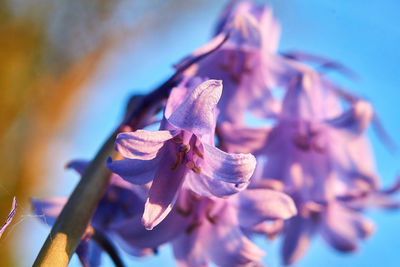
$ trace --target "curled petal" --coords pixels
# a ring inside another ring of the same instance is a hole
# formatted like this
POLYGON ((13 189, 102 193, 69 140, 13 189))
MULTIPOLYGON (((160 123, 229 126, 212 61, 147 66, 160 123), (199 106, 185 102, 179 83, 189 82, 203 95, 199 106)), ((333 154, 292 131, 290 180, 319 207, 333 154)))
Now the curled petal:
POLYGON ((151 181, 156 173, 162 157, 156 157, 155 159, 149 160, 129 159, 125 159, 117 161, 112 161, 110 157, 108 161, 107 160, 106 166, 114 173, 121 177, 125 180, 134 184, 142 185, 147 183, 151 181))
POLYGON ((134 132, 119 133, 117 137, 115 143, 115 148, 120 154, 126 158, 130 159, 134 159, 149 160, 155 158, 159 152, 160 149, 164 146, 165 142, 173 138, 178 132, 172 131, 155 131, 155 132, 144 130, 138 130, 134 132))
POLYGON ((177 238, 173 240, 172 244, 175 258, 179 267, 203 267, 208 266, 208 260, 209 262, 208 254, 204 253, 204 249, 208 246, 208 241, 205 237, 211 233, 206 231, 211 229, 205 225, 201 225, 200 227, 196 228, 193 232, 180 234, 177 238))
POLYGON ((33 212, 34 214, 38 215, 41 220, 45 223, 50 225, 54 224, 62 209, 67 201, 67 198, 63 198, 59 197, 61 198, 51 198, 43 200, 33 199, 31 201, 33 212))
POLYGON ((222 93, 222 82, 218 80, 209 80, 204 82, 194 89, 181 105, 180 104, 167 120, 170 123, 176 127, 195 134, 199 137, 206 136, 213 132, 216 120, 214 111, 222 93))
MULTIPOLYGON (((219 266, 251 266, 260 261, 264 254, 264 252, 253 243, 243 234, 238 226, 227 223, 221 223, 216 227, 212 227, 209 231, 210 244, 207 248, 210 255, 211 260, 219 266)), ((222 221, 226 220, 231 221, 231 217, 233 216, 232 209, 226 208, 223 213, 222 216, 227 218, 221 218, 222 221)))
POLYGON ((285 265, 289 265, 295 262, 301 258, 305 253, 310 243, 311 236, 314 231, 315 226, 314 222, 310 219, 303 218, 300 216, 296 216, 288 221, 287 229, 285 226, 285 233, 283 241, 282 253, 283 261, 285 265))
POLYGON ((267 128, 238 128, 231 124, 226 122, 220 124, 219 127, 220 132, 223 141, 222 145, 228 152, 241 153, 253 153, 259 150, 265 146, 267 141, 268 135, 271 129, 267 128))
POLYGON ((348 209, 336 203, 331 203, 327 208, 325 214, 321 233, 324 239, 337 250, 342 251, 353 251, 357 249, 357 245, 358 239, 365 238, 369 236, 374 231, 374 227, 373 223, 364 218, 358 213, 348 209))
POLYGON ((237 193, 245 189, 248 185, 248 183, 235 184, 217 180, 209 177, 203 174, 198 175, 193 173, 188 173, 185 178, 184 186, 202 196, 210 197, 211 198, 215 196, 218 197, 226 197, 237 193))
MULTIPOLYGON (((205 79, 198 77, 189 78, 185 76, 178 86, 172 89, 170 94, 166 105, 164 114, 165 118, 169 118, 174 111, 187 97, 190 93, 194 89, 203 82, 205 81, 205 79)), ((160 128, 163 129, 165 128, 160 128)))
POLYGON ((4 224, 0 228, 0 238, 5 230, 9 225, 11 223, 14 216, 16 212, 17 206, 16 196, 15 198, 14 196, 11 209, 9 215, 8 215, 6 220, 4 224))
POLYGON ((327 124, 337 129, 342 129, 347 131, 353 134, 358 135, 364 132, 364 131, 373 119, 373 108, 369 103, 365 101, 360 100, 353 103, 353 104, 351 109, 344 113, 340 116, 336 118, 326 121, 327 124))
POLYGON ((115 233, 117 238, 122 241, 123 248, 129 252, 131 248, 144 249, 149 248, 154 249, 163 244, 170 241, 183 232, 190 223, 190 218, 182 216, 173 209, 164 220, 151 231, 146 230, 141 221, 141 216, 136 216, 110 225, 110 229, 115 233))
POLYGON ((241 154, 226 153, 212 146, 203 143, 204 151, 204 161, 201 162, 202 173, 207 176, 214 179, 231 183, 237 184, 244 183, 248 183, 250 178, 254 172, 256 164, 256 160, 254 156, 250 154, 241 154))
POLYGON ((268 236, 268 238, 272 239, 282 231, 284 226, 284 221, 282 220, 276 220, 274 221, 265 221, 261 223, 256 225, 250 229, 249 230, 253 233, 263 234, 268 236))
POLYGON ((284 193, 266 189, 248 189, 234 196, 234 197, 231 201, 234 203, 238 210, 239 223, 241 227, 250 228, 266 220, 287 219, 297 214, 297 209, 292 199, 284 193))
POLYGON ((168 214, 171 210, 174 204, 186 172, 186 168, 184 165, 180 165, 176 170, 172 170, 170 166, 174 164, 174 158, 169 154, 164 160, 154 178, 153 182, 149 191, 149 195, 146 202, 144 211, 142 221, 146 229, 150 230, 161 222, 168 214))

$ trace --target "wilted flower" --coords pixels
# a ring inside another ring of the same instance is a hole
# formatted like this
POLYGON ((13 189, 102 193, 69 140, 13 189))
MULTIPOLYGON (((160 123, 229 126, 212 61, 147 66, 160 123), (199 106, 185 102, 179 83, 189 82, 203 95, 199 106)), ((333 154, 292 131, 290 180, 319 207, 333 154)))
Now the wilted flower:
POLYGON ((118 134, 115 144, 115 148, 125 159, 108 163, 109 169, 126 180, 135 184, 145 184, 153 180, 143 215, 143 223, 147 229, 151 229, 163 220, 172 208, 183 182, 192 190, 201 195, 223 197, 237 192, 246 186, 254 170, 256 162, 254 157, 250 154, 228 154, 214 147, 214 135, 216 119, 215 108, 222 92, 222 82, 215 80, 209 80, 199 85, 193 90, 183 90, 179 87, 171 92, 165 112, 165 117, 161 124, 159 131, 154 132, 143 130, 138 130, 134 132, 118 134))
POLYGON ((14 216, 16 212, 17 206, 16 196, 15 198, 14 196, 13 200, 11 210, 4 224, 0 228, 0 238, 5 230, 9 225, 11 223, 14 216))

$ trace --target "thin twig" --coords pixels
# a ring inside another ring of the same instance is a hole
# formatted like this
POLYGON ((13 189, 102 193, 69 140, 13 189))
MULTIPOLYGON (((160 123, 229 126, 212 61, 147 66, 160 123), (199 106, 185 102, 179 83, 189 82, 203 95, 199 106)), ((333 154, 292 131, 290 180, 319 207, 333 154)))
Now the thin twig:
POLYGON ((108 254, 114 263, 116 267, 125 267, 125 265, 120 257, 118 252, 115 246, 114 245, 105 234, 93 228, 91 237, 93 241, 94 241, 108 254))

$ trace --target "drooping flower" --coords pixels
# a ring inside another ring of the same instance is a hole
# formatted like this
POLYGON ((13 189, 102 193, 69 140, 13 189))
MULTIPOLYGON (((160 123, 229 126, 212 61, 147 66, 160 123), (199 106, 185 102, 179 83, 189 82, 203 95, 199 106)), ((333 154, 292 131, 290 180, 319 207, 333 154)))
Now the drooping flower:
POLYGON ((263 257, 264 252, 248 239, 244 233, 245 229, 250 229, 267 220, 286 219, 296 214, 296 209, 292 200, 286 194, 264 189, 245 190, 227 199, 211 198, 200 196, 187 189, 182 189, 176 203, 169 216, 151 231, 147 231, 139 227, 130 227, 137 224, 137 218, 113 225, 113 229, 120 234, 120 238, 132 246, 140 247, 156 246, 167 240, 172 242, 175 257, 179 266, 189 266, 194 267, 207 266, 210 261, 219 266, 253 266, 263 257), (176 232, 178 228, 179 235, 171 237, 171 232, 176 232))
MULTIPOLYGON (((283 260, 287 265, 296 261, 304 254, 313 235, 318 232, 333 248, 342 251, 352 251, 356 249, 358 240, 368 237, 373 231, 374 227, 372 223, 361 215, 361 210, 367 207, 365 195, 381 200, 383 205, 396 206, 395 202, 387 200, 388 196, 379 192, 379 181, 375 170, 371 152, 364 133, 373 116, 372 106, 364 100, 355 99, 348 110, 342 111, 339 97, 314 71, 307 71, 292 82, 285 95, 281 112, 277 117, 276 125, 267 129, 259 129, 259 137, 263 131, 264 141, 258 143, 250 142, 253 148, 251 152, 258 156, 263 156, 267 158, 262 167, 261 175, 252 181, 251 187, 279 189, 291 196, 295 201, 299 214, 287 222, 283 229, 283 260)), ((227 150, 240 149, 239 144, 231 135, 232 147, 227 150)))
POLYGON ((115 148, 125 159, 107 163, 109 169, 126 180, 135 184, 145 184, 152 181, 142 220, 147 229, 151 229, 163 220, 172 208, 183 182, 192 190, 201 195, 222 197, 231 195, 246 187, 254 170, 256 162, 254 157, 250 154, 232 154, 223 152, 214 146, 214 139, 216 119, 216 112, 215 108, 222 92, 222 82, 215 80, 209 80, 197 86, 194 90, 178 87, 171 92, 165 111, 165 117, 162 122, 159 131, 154 132, 143 130, 118 134, 115 144, 115 148))
POLYGON ((12 203, 11 211, 10 212, 6 219, 5 223, 0 227, 0 239, 5 230, 10 224, 12 222, 13 218, 15 215, 17 207, 17 202, 16 197, 14 197, 12 203))
POLYGON ((286 59, 277 54, 277 48, 280 35, 280 27, 273 15, 270 7, 256 4, 252 1, 232 1, 224 11, 217 27, 217 36, 207 44, 194 52, 191 57, 184 59, 179 66, 189 59, 212 49, 219 40, 228 34, 228 41, 213 53, 198 62, 185 71, 186 76, 219 79, 224 81, 224 90, 218 106, 220 110, 218 122, 229 122, 238 125, 244 124, 244 116, 246 111, 251 111, 258 115, 266 117, 273 117, 280 111, 280 102, 273 96, 271 89, 278 87, 286 87, 289 78, 299 71, 286 59))

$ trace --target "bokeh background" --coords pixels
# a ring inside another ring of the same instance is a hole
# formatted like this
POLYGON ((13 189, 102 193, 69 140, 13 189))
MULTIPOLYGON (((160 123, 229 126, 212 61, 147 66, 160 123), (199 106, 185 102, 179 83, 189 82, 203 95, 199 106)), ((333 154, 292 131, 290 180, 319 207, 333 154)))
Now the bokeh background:
MULTIPOLYGON (((90 159, 121 118, 128 97, 132 94, 148 92, 173 73, 172 64, 209 40, 215 20, 227 1, 197 0, 91 0, 39 0, 35 1, 17 0, 3 0, 0 4, 0 223, 7 216, 14 194, 18 199, 17 216, 0 241, 0 266, 31 266, 50 229, 31 214, 29 202, 30 197, 68 196, 80 178, 76 174, 64 170, 65 163, 76 158, 90 159)), ((359 77, 356 81, 349 81, 337 76, 332 77, 355 93, 369 99, 376 109, 384 126, 398 145, 400 144, 400 83, 399 62, 400 30, 399 23, 400 3, 396 0, 363 0, 341 1, 313 0, 276 0, 270 2, 282 27, 280 51, 301 50, 326 56, 341 62, 357 72, 359 77)), ((332 251, 319 237, 315 238, 306 256, 296 266, 400 266, 400 212, 369 211, 368 215, 376 222, 377 232, 361 246, 355 254, 342 254, 332 251)), ((391 152, 383 146, 374 131, 370 129, 369 133, 375 153, 378 170, 384 185, 389 185, 400 171, 400 152, 391 152)), ((146 259, 136 259, 124 254, 124 258, 131 266, 175 266, 171 249, 165 245, 157 256, 146 259)), ((279 254, 280 239, 272 243, 258 238, 257 243, 268 251, 264 261, 269 267, 281 266, 279 254)), ((103 256, 104 266, 112 266, 107 256, 103 256)), ((70 266, 80 266, 75 255, 70 266)))

